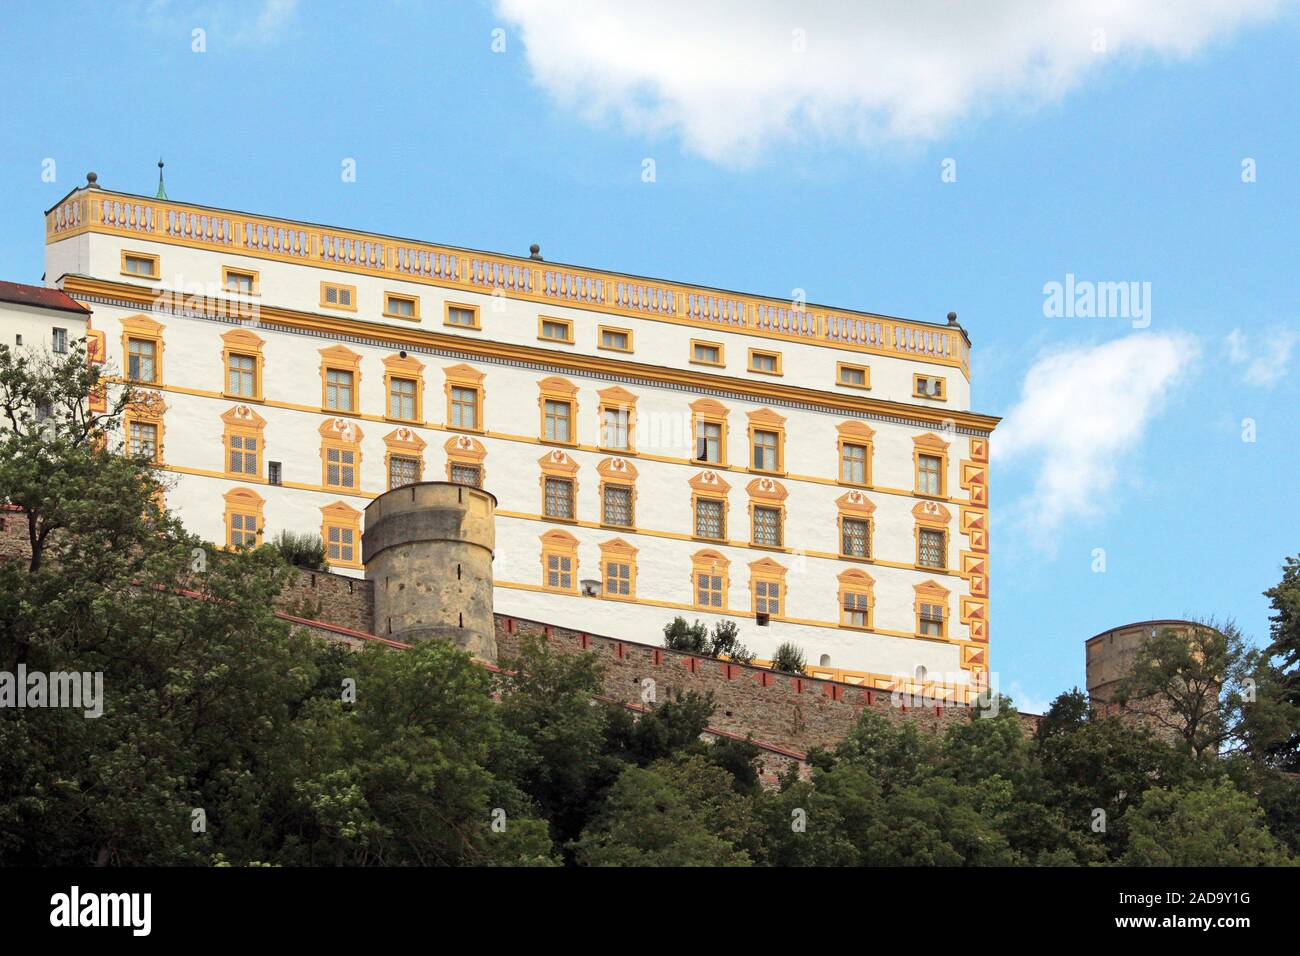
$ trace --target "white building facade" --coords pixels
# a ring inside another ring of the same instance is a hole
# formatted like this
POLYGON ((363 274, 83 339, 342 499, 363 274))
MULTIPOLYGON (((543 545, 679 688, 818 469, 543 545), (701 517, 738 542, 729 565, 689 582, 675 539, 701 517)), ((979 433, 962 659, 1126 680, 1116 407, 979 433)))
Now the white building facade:
POLYGON ((157 395, 126 427, 175 479, 167 501, 192 531, 227 546, 269 540, 282 530, 320 532, 334 570, 360 574, 362 513, 369 499, 415 479, 479 483, 498 498, 494 601, 499 612, 657 645, 671 617, 740 623, 742 641, 764 659, 783 641, 802 647, 813 673, 890 689, 905 684, 964 696, 986 679, 988 668, 987 442, 997 419, 970 412, 969 344, 960 326, 921 323, 561 265, 110 192, 91 182, 47 212, 47 280, 93 310, 90 332, 111 373, 157 395))

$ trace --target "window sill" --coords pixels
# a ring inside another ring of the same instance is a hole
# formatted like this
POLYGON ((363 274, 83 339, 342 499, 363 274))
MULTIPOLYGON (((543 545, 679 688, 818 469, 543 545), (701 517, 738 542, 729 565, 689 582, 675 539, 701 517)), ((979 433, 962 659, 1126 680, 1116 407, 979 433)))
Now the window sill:
POLYGON ((222 397, 231 401, 249 403, 264 404, 265 400, 263 396, 246 396, 222 391, 222 397))
POLYGON ((468 427, 449 425, 445 425, 445 431, 475 435, 482 435, 486 434, 486 429, 478 427, 468 427))
POLYGON ((146 281, 155 282, 161 282, 161 276, 150 276, 137 273, 123 272, 119 273, 124 277, 146 281))
POLYGON ((543 513, 541 516, 542 520, 550 522, 574 525, 579 524, 579 519, 575 518, 567 518, 549 515, 543 513))
POLYGON ((542 438, 538 438, 538 444, 563 448, 578 448, 578 442, 574 441, 565 441, 542 438))

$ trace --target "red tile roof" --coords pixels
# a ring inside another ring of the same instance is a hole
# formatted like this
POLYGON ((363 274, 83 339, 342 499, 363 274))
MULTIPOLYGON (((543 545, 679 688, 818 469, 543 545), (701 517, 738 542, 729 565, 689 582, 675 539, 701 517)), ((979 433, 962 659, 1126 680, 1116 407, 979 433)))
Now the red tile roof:
POLYGON ((0 281, 0 302, 5 302, 61 311, 74 312, 90 315, 90 311, 63 292, 57 289, 10 282, 0 281))

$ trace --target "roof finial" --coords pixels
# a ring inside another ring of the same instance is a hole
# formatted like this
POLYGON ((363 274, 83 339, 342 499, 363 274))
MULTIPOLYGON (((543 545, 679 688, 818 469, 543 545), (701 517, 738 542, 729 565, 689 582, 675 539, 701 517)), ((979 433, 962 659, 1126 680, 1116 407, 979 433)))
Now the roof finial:
POLYGON ((542 260, 543 257, 540 254, 540 246, 535 243, 530 246, 530 259, 537 260, 542 260))
POLYGON ((164 163, 162 159, 158 160, 159 174, 159 183, 157 192, 155 198, 165 200, 168 198, 165 190, 163 174, 164 163))

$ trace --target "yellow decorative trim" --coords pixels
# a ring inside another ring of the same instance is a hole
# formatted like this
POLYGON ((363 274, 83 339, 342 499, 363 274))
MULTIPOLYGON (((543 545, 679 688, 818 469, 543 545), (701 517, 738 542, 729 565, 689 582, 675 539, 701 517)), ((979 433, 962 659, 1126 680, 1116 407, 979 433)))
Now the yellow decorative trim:
POLYGON ((360 526, 361 512, 341 501, 337 501, 331 504, 321 507, 322 520, 321 529, 321 538, 325 545, 327 561, 332 566, 359 569, 363 567, 361 560, 361 539, 360 526), (335 540, 331 541, 331 529, 336 529, 335 540))
POLYGON ((639 473, 632 463, 622 458, 605 458, 597 466, 597 472, 600 477, 599 491, 600 501, 600 517, 602 525, 636 530, 637 496, 636 481, 639 473), (615 524, 605 521, 605 501, 606 489, 611 486, 623 487, 629 490, 629 521, 625 524, 615 524))
POLYGON ((155 428, 155 454, 152 460, 155 465, 162 466, 164 462, 164 417, 167 407, 158 391, 138 391, 124 412, 122 425, 128 453, 135 454, 130 439, 131 424, 150 425, 155 428))
POLYGON ((848 569, 836 576, 839 584, 838 597, 840 612, 840 626, 861 630, 869 630, 873 629, 875 604, 874 595, 874 578, 859 569, 848 569), (849 596, 866 596, 866 608, 855 606, 852 610, 865 614, 865 624, 850 623, 849 619, 850 609, 846 607, 849 596))
POLYGON ((749 456, 747 467, 750 472, 784 475, 785 469, 785 443, 786 433, 785 426, 786 418, 766 407, 747 412, 749 456), (769 469, 759 468, 755 462, 755 438, 758 431, 774 434, 776 438, 775 453, 776 457, 775 468, 769 469))
POLYGON ((386 447, 384 463, 385 479, 386 485, 391 485, 392 471, 391 463, 394 457, 414 460, 416 464, 416 481, 423 481, 424 467, 423 453, 427 443, 410 428, 400 427, 382 437, 386 447))
POLYGON ((635 601, 637 570, 636 557, 639 550, 621 538, 615 538, 600 544, 601 559, 602 597, 613 600, 635 601), (614 585, 614 591, 618 591, 618 586, 622 579, 621 575, 611 574, 614 565, 626 565, 628 569, 627 579, 628 593, 611 593, 611 581, 614 585))
POLYGON ((486 474, 484 463, 487 451, 482 442, 468 435, 461 434, 449 438, 443 446, 447 456, 446 474, 448 482, 452 480, 452 466, 455 464, 478 467, 481 487, 486 484, 486 474))
POLYGON ((262 481, 262 464, 265 454, 264 430, 266 422, 257 412, 246 405, 237 405, 220 416, 223 423, 222 465, 225 475, 243 481, 262 481), (240 454, 246 466, 248 456, 253 456, 253 470, 234 471, 231 465, 232 452, 240 454), (255 440, 254 450, 232 448, 232 442, 234 438, 255 440))
POLYGON ((730 561, 720 552, 711 548, 704 548, 691 555, 691 580, 690 584, 693 606, 700 609, 720 613, 728 613, 730 581, 729 576, 730 561), (705 587, 701 587, 700 575, 709 577, 705 587), (717 588, 713 587, 715 578, 719 579, 717 588), (701 601, 702 591, 707 600, 701 601), (717 603, 713 600, 716 595, 717 603))
POLYGON ((700 540, 715 540, 722 544, 727 541, 729 510, 727 495, 731 486, 715 472, 706 470, 699 473, 687 481, 692 491, 691 502, 691 536, 700 540), (721 535, 715 539, 699 535, 698 505, 701 500, 715 501, 721 503, 721 535))
POLYGON ((322 392, 320 410, 328 414, 355 414, 360 410, 361 355, 342 345, 336 345, 318 350, 322 360, 319 365, 322 392), (351 373, 351 391, 349 408, 331 408, 328 402, 328 374, 331 371, 351 373))
POLYGON ((485 431, 484 425, 485 393, 483 382, 485 374, 468 365, 461 363, 443 368, 445 380, 444 388, 446 399, 446 427, 450 430, 481 433, 485 431), (473 391, 475 395, 474 415, 475 421, 474 426, 454 425, 453 404, 453 389, 463 389, 473 391))
POLYGON ((914 479, 915 494, 921 497, 947 499, 948 450, 949 445, 932 432, 913 437, 914 479), (923 455, 939 458, 939 489, 937 494, 922 492, 921 467, 921 459, 923 455))
POLYGON ((330 490, 358 491, 361 486, 362 442, 363 434, 354 421, 344 418, 329 418, 322 422, 318 430, 321 437, 320 453, 322 472, 321 487, 330 490), (339 482, 331 484, 328 479, 329 451, 339 451, 339 482), (353 453, 353 460, 350 466, 353 471, 353 482, 343 483, 343 469, 349 465, 342 459, 347 452, 353 453))
POLYGON ((540 535, 541 549, 542 589, 562 593, 577 594, 579 561, 577 552, 579 539, 566 532, 557 528, 540 535), (552 558, 556 559, 557 567, 550 567, 552 558), (568 587, 564 583, 564 578, 567 574, 569 580, 568 587))
POLYGON ((123 362, 123 378, 136 384, 159 385, 164 381, 164 325, 143 314, 136 314, 123 317, 119 320, 122 328, 121 343, 123 362), (132 339, 154 343, 154 378, 147 380, 134 380, 129 377, 130 343, 132 339))
POLYGON ((875 505, 861 491, 851 490, 836 499, 837 513, 837 528, 839 536, 839 555, 842 559, 855 561, 870 560, 874 555, 874 515, 875 505), (844 523, 846 519, 861 521, 866 524, 866 556, 847 555, 844 551, 844 523))
POLYGON ((539 480, 541 511, 544 520, 553 521, 576 522, 578 507, 578 488, 577 473, 580 466, 562 450, 558 448, 539 458, 540 471, 539 480), (572 515, 568 517, 546 515, 546 486, 548 478, 567 481, 571 485, 570 502, 572 515))
POLYGON ((872 483, 872 475, 874 452, 874 431, 863 422, 855 420, 838 423, 837 428, 837 482, 844 485, 859 487, 870 487, 872 483), (857 482, 845 479, 845 446, 860 447, 864 449, 863 462, 863 482, 857 482))
POLYGON ((765 557, 749 563, 751 610, 752 614, 767 613, 772 620, 784 620, 789 598, 786 582, 786 568, 770 558, 765 557), (758 592, 760 583, 778 586, 778 590, 774 599, 770 593, 761 599, 758 592), (776 612, 770 609, 772 600, 776 600, 776 612), (759 608, 762 600, 763 607, 759 608))
MULTIPOLYGON (((264 527, 264 499, 253 490, 245 488, 235 488, 222 495, 225 503, 223 518, 225 530, 224 547, 236 547, 233 537, 233 519, 235 515, 252 516, 254 523, 253 542, 244 542, 244 546, 256 546, 261 544, 264 527)), ((241 534, 247 534, 247 528, 240 528, 241 534)))
POLYGON ((636 436, 636 410, 637 396, 620 386, 612 386, 596 391, 599 399, 598 416, 598 437, 599 447, 604 450, 615 451, 621 454, 635 454, 636 436), (605 420, 607 411, 626 413, 627 419, 627 443, 625 448, 606 444, 607 431, 605 420))
POLYGON ((411 356, 389 355, 382 360, 384 367, 385 417, 392 421, 399 421, 414 424, 422 424, 424 420, 423 396, 424 392, 424 364, 411 356), (392 384, 395 379, 414 382, 414 415, 410 418, 393 415, 392 410, 393 401, 392 384))
POLYGON ((688 405, 692 413, 692 427, 694 461, 725 467, 728 461, 727 447, 728 427, 728 408, 714 399, 700 398, 688 405), (719 425, 718 448, 718 457, 716 461, 699 457, 704 447, 701 434, 705 425, 719 425))
POLYGON ((577 446, 578 416, 577 385, 559 376, 548 376, 537 383, 539 391, 538 403, 539 413, 539 438, 543 443, 570 446, 577 446), (546 430, 547 419, 546 406, 547 402, 556 403, 567 407, 566 438, 558 438, 558 426, 561 419, 556 417, 557 437, 547 437, 546 430))
POLYGON ((247 329, 235 329, 220 335, 223 343, 222 354, 223 382, 222 387, 223 395, 234 400, 253 401, 262 401, 264 396, 263 383, 264 358, 263 353, 264 340, 247 329), (247 395, 230 391, 231 356, 247 357, 254 359, 253 380, 253 394, 247 395))
POLYGON ((915 632, 917 637, 926 636, 922 634, 921 613, 922 604, 942 606, 942 612, 941 635, 928 635, 946 640, 949 634, 950 612, 948 605, 949 591, 933 580, 929 580, 921 584, 913 586, 914 594, 915 632))
POLYGON ((946 401, 947 397, 946 378, 939 376, 927 374, 913 373, 913 397, 936 401, 946 401))

